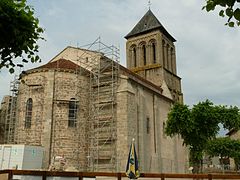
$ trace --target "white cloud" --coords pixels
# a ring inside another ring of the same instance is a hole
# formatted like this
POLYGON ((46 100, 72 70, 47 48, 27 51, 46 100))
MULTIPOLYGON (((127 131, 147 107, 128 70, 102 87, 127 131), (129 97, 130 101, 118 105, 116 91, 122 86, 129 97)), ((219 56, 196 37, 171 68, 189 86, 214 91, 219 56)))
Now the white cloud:
MULTIPOLYGON (((162 1, 156 0, 152 0, 151 10, 168 31, 177 39, 176 45, 177 49, 177 59, 179 76, 182 77, 182 87, 186 104, 195 104, 207 98, 218 104, 230 104, 240 106, 240 96, 239 92, 240 86, 238 79, 240 72, 238 68, 240 64, 239 59, 240 28, 229 28, 224 25, 225 19, 219 17, 217 12, 207 13, 201 9, 204 2, 196 0, 166 0, 162 1)), ((62 0, 38 1, 28 0, 34 6, 36 14, 45 30, 45 34, 46 42, 40 42, 40 54, 44 64, 68 45, 79 46, 93 42, 99 35, 105 44, 120 46, 121 50, 121 63, 125 64, 125 41, 124 37, 136 24, 148 9, 148 0, 106 0, 102 1, 90 0, 62 0)), ((0 98, 9 92, 9 85, 11 77, 5 70, 0 73, 0 81, 1 85, 0 92, 0 98)), ((32 64, 25 67, 27 68, 33 67, 32 64)))

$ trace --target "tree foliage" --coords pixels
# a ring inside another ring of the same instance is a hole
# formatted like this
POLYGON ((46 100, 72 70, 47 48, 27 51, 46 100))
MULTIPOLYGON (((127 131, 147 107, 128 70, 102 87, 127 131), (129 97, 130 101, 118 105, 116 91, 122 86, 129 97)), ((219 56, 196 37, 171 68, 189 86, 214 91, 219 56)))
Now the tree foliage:
POLYGON ((203 8, 204 10, 205 8, 207 12, 215 10, 215 9, 218 5, 220 7, 219 16, 223 17, 227 17, 227 21, 226 25, 231 26, 229 27, 234 27, 235 25, 240 26, 240 8, 238 8, 239 6, 240 0, 206 0, 206 4, 203 8))
POLYGON ((235 162, 236 169, 240 168, 239 167, 240 161, 240 141, 238 140, 231 139, 228 137, 219 137, 208 142, 207 148, 205 150, 206 153, 212 157, 217 156, 219 156, 221 160, 221 163, 223 166, 223 162, 222 160, 225 158, 233 158, 235 162))
POLYGON ((205 149, 208 142, 216 137, 220 128, 219 127, 219 123, 222 123, 224 127, 229 129, 233 128, 239 128, 240 119, 239 116, 239 108, 235 107, 220 106, 214 105, 211 101, 207 100, 194 105, 191 110, 187 105, 179 104, 175 104, 172 108, 168 115, 168 118, 165 131, 167 135, 172 136, 177 135, 181 135, 184 144, 189 146, 190 152, 190 160, 192 164, 198 166, 194 169, 198 169, 205 149))
POLYGON ((37 40, 42 39, 41 34, 43 33, 43 29, 39 25, 39 20, 34 17, 34 9, 26 4, 26 0, 1 0, 0 3, 0 57, 1 61, 0 65, 0 69, 4 67, 9 69, 9 72, 12 73, 14 72, 14 67, 18 66, 22 67, 24 63, 28 63, 29 61, 34 62, 41 61, 37 54, 39 47, 37 44, 37 40))
POLYGON ((235 106, 230 106, 229 108, 225 106, 220 106, 219 111, 219 115, 223 115, 221 116, 222 118, 221 123, 222 123, 224 128, 228 130, 230 130, 234 128, 235 130, 239 130, 240 128, 240 123, 239 108, 235 106))
POLYGON ((205 150, 207 154, 213 157, 216 156, 225 157, 229 157, 234 158, 239 156, 240 154, 240 142, 239 140, 235 140, 231 139, 228 137, 221 137, 214 139, 208 142, 206 150, 205 150))

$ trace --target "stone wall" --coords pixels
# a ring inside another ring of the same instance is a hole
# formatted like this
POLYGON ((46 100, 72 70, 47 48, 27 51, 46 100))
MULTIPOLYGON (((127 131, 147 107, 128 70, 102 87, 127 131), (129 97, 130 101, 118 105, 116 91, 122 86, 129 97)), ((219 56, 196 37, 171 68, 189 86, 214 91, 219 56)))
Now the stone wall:
POLYGON ((5 128, 8 113, 10 112, 9 106, 10 104, 9 102, 11 98, 10 96, 4 96, 4 98, 2 100, 0 110, 0 142, 1 144, 6 143, 7 143, 7 137, 3 136, 6 134, 8 133, 5 130, 6 126, 5 128))
POLYGON ((87 93, 86 88, 88 88, 87 81, 85 77, 78 78, 74 72, 51 70, 46 71, 39 71, 33 72, 22 78, 19 90, 18 101, 18 131, 16 135, 16 139, 19 144, 40 145, 45 146, 44 168, 48 168, 51 159, 56 156, 64 156, 71 166, 78 167, 79 155, 79 143, 83 144, 86 142, 78 142, 81 141, 85 141, 85 139, 80 139, 78 131, 82 131, 85 129, 81 129, 82 124, 86 122, 81 119, 86 118, 88 105, 87 102, 87 93), (71 98, 74 98, 80 102, 80 110, 77 125, 77 127, 68 127, 68 105, 71 98), (25 128, 25 124, 26 102, 28 98, 32 98, 33 102, 33 106, 31 128, 25 128), (82 93, 86 94, 79 100, 79 94, 82 93), (83 86, 82 91, 79 90, 78 86, 83 86))
POLYGON ((51 149, 52 149, 51 157, 57 156, 61 156, 65 157, 66 161, 66 167, 70 168, 79 169, 84 169, 86 158, 86 146, 85 133, 86 122, 88 118, 88 101, 89 93, 88 95, 89 86, 88 82, 89 82, 88 78, 86 77, 64 72, 56 72, 55 96, 53 114, 54 114, 53 121, 52 145, 51 149), (76 99, 79 107, 78 108, 76 127, 69 127, 68 124, 69 106, 69 102, 71 98, 76 99))
POLYGON ((183 101, 183 97, 181 87, 181 78, 180 78, 177 76, 173 74, 165 69, 164 72, 164 80, 166 81, 167 85, 170 90, 173 97, 174 101, 177 101, 182 103, 183 101))
POLYGON ((11 144, 15 143, 14 139, 15 129, 14 124, 15 126, 16 112, 16 97, 14 96, 15 97, 7 95, 5 96, 4 96, 1 103, 0 114, 0 143, 11 144))
POLYGON ((118 121, 118 139, 119 167, 120 171, 124 171, 126 164, 128 155, 129 147, 133 138, 135 139, 136 149, 139 161, 139 166, 142 172, 155 172, 174 173, 178 172, 181 173, 185 172, 186 164, 186 149, 182 145, 182 140, 177 137, 173 138, 167 137, 164 133, 164 129, 167 118, 167 115, 173 102, 169 99, 164 98, 160 95, 154 93, 147 88, 137 83, 126 77, 122 77, 118 92, 118 115, 117 113, 118 121))
POLYGON ((158 30, 155 30, 150 32, 136 36, 137 37, 132 37, 128 39, 126 44, 127 60, 127 67, 137 74, 158 86, 163 88, 165 92, 164 85, 164 80, 166 84, 168 89, 171 94, 171 98, 175 101, 183 102, 181 87, 181 78, 177 76, 176 59, 176 55, 174 43, 172 42, 166 37, 158 30), (146 47, 146 64, 143 64, 143 58, 142 47, 143 43, 146 47), (152 56, 153 54, 151 44, 153 41, 156 45, 155 54, 155 62, 152 61, 152 56), (133 48, 136 52, 136 58, 133 57, 133 48), (135 58, 136 64, 133 63, 135 58))
MULTIPOLYGON (((89 107, 92 103, 89 95, 89 76, 78 75, 73 71, 48 69, 50 70, 40 70, 30 71, 29 74, 22 77, 19 91, 18 104, 18 123, 17 142, 32 145, 41 145, 45 147, 44 168, 48 168, 54 161, 54 157, 61 156, 66 160, 66 164, 64 168, 73 169, 86 170, 93 165, 94 161, 89 153, 93 147, 91 143, 91 139, 90 134, 95 133, 96 128, 89 127, 91 112, 89 107), (74 97, 79 104, 78 117, 76 127, 68 127, 69 100, 74 97), (25 120, 26 102, 28 98, 33 98, 33 111, 31 128, 25 128, 25 120)), ((116 134, 116 139, 112 139, 111 143, 106 138, 106 142, 102 148, 112 149, 112 151, 116 151, 116 157, 111 160, 117 161, 110 171, 120 171, 124 173, 129 151, 129 147, 133 138, 135 139, 137 153, 139 160, 139 165, 141 172, 172 172, 184 172, 185 168, 185 151, 179 138, 168 138, 164 133, 164 128, 168 113, 172 105, 173 101, 156 92, 151 90, 150 85, 143 85, 138 83, 123 73, 120 73, 117 94, 117 100, 113 112, 116 119, 116 126, 111 133, 116 134)), ((102 165, 109 163, 109 158, 104 159, 104 149, 99 149, 102 165)), ((104 128, 102 131, 98 131, 94 136, 106 136, 104 128)), ((102 109, 104 115, 106 110, 108 109, 102 109)))
POLYGON ((53 88, 54 80, 54 71, 47 71, 39 72, 37 71, 22 77, 21 82, 19 87, 18 102, 18 116, 17 129, 16 140, 18 144, 37 145, 41 145, 45 147, 45 151, 44 166, 49 162, 48 158, 50 146, 51 127, 52 117, 53 88), (30 97, 33 103, 32 108, 32 113, 31 128, 25 128, 26 103, 26 102, 30 97))

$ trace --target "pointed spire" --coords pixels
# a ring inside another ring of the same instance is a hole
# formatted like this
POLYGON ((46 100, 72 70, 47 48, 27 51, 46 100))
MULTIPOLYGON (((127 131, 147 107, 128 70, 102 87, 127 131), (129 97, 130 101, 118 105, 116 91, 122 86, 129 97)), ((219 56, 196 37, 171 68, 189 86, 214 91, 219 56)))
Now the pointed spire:
POLYGON ((127 39, 131 37, 135 36, 152 31, 152 30, 156 30, 158 29, 164 34, 173 42, 177 41, 170 35, 159 21, 155 16, 150 9, 147 12, 136 25, 131 31, 131 32, 126 35, 125 38, 127 39))

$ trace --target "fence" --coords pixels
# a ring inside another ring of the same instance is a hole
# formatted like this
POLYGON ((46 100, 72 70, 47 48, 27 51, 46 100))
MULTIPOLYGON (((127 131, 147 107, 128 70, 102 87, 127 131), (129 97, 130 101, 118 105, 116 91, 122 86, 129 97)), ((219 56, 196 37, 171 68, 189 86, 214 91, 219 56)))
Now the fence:
MULTIPOLYGON (((29 176, 33 177, 28 179, 36 179, 47 180, 53 177, 74 178, 80 180, 84 180, 84 178, 93 178, 100 177, 102 180, 105 176, 105 179, 109 178, 113 178, 118 180, 122 180, 122 178, 126 179, 126 174, 124 173, 118 173, 96 172, 64 172, 50 171, 18 170, 1 170, 0 173, 0 179, 3 180, 13 180, 13 177, 18 175, 21 176, 29 176)), ((144 178, 151 179, 159 179, 163 180, 170 179, 196 179, 205 179, 209 180, 220 179, 229 179, 227 180, 236 179, 240 179, 240 174, 167 174, 163 173, 159 174, 147 173, 141 173, 140 178, 141 179, 146 179, 144 178)), ((28 178, 24 178, 22 179, 26 179, 28 178)))

